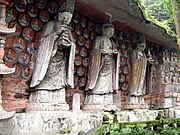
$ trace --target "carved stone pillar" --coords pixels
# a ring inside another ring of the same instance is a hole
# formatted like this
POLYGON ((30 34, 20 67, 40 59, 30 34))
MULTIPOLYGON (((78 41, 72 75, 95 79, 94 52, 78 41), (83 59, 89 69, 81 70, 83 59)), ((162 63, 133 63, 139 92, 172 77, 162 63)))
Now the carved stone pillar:
MULTIPOLYGON (((6 21, 6 6, 7 2, 1 1, 0 2, 0 73, 1 79, 4 74, 9 74, 14 72, 15 70, 15 68, 8 68, 3 62, 4 50, 4 46, 6 38, 7 35, 15 32, 15 28, 9 29, 6 24, 5 19, 6 21)), ((13 112, 6 112, 4 109, 3 111, 2 104, 2 98, 1 96, 2 86, 0 81, 0 120, 11 118, 13 117, 15 113, 13 112)))

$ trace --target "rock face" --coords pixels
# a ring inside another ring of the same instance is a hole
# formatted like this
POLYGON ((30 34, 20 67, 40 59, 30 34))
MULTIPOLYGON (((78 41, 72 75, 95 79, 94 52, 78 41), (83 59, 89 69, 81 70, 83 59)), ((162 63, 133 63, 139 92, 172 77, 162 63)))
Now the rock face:
MULTIPOLYGON (((155 120, 158 114, 161 110, 152 111, 148 110, 135 110, 133 111, 126 111, 116 112, 116 115, 106 112, 89 112, 81 111, 83 112, 77 111, 79 112, 64 111, 44 112, 36 111, 38 112, 21 113, 14 115, 16 116, 11 119, 3 120, 0 121, 0 134, 3 135, 47 135, 66 134, 75 134, 77 135, 78 132, 82 131, 86 132, 91 129, 102 125, 103 120, 103 116, 106 115, 109 117, 109 122, 113 122, 116 118, 116 122, 138 121, 140 121, 155 120)), ((176 111, 176 114, 179 115, 179 111, 176 111)))
MULTIPOLYGON (((114 102, 117 108, 122 110, 126 108, 126 102, 128 99, 128 93, 131 83, 130 81, 131 77, 131 67, 129 64, 129 54, 134 47, 137 41, 139 32, 144 33, 148 36, 147 41, 148 49, 151 48, 151 52, 154 58, 158 60, 157 56, 161 56, 161 47, 165 46, 172 47, 176 45, 164 32, 164 30, 154 25, 152 30, 152 24, 147 24, 141 21, 143 18, 141 11, 136 7, 125 0, 117 1, 119 0, 109 0, 105 1, 101 0, 93 0, 89 1, 85 0, 77 0, 76 12, 74 14, 71 22, 73 38, 76 40, 75 62, 74 77, 75 89, 67 89, 65 94, 67 103, 65 106, 69 111, 68 104, 71 110, 72 108, 72 96, 75 92, 80 94, 80 107, 82 108, 85 98, 85 89, 88 79, 90 49, 92 49, 94 41, 97 36, 101 35, 101 25, 109 19, 106 13, 112 14, 112 20, 123 20, 120 24, 115 21, 113 24, 116 30, 115 35, 111 38, 117 46, 121 56, 120 59, 120 76, 119 81, 120 91, 115 95, 114 93, 114 102), (128 30, 133 27, 135 31, 128 30), (94 22, 90 19, 95 17, 94 22), (146 29, 151 29, 150 31, 146 29)), ((28 89, 30 92, 29 85, 30 79, 33 72, 37 54, 39 46, 38 41, 42 30, 47 22, 52 21, 47 15, 53 16, 53 14, 57 14, 61 2, 57 2, 53 3, 54 7, 52 11, 49 6, 45 6, 47 16, 44 16, 40 7, 44 4, 42 3, 39 5, 30 1, 26 4, 22 3, 22 5, 19 3, 24 1, 18 1, 17 3, 11 0, 9 5, 7 6, 6 19, 9 22, 8 27, 13 29, 9 29, 9 33, 15 31, 14 35, 7 39, 5 45, 5 54, 4 59, 7 64, 16 66, 16 71, 8 78, 3 77, 2 84, 2 97, 3 101, 2 105, 5 110, 9 110, 24 109, 27 105, 29 97, 28 89), (16 25, 16 32, 14 28, 16 25)), ((129 109, 135 109, 149 108, 155 109, 172 107, 173 103, 174 97, 166 99, 162 98, 165 90, 165 88, 161 86, 160 63, 156 60, 153 70, 153 89, 151 93, 145 95, 144 100, 149 105, 137 105, 129 107, 129 109), (172 101, 169 105, 168 101, 172 101)), ((0 24, 4 26, 0 28, 0 33, 8 31, 5 27, 5 20, 1 19, 0 24)), ((102 109, 102 107, 92 105, 85 109, 102 109)), ((172 59, 175 55, 171 55, 167 48, 168 53, 162 56, 172 59)), ((39 105, 35 103, 30 106, 30 109, 38 108, 39 105)), ((46 0, 41 2, 47 3, 44 5, 52 5, 51 1, 46 0)), ((176 83, 176 74, 173 74, 173 83, 176 83)), ((37 109, 48 108, 45 104, 41 104, 44 106, 37 109)), ((174 68, 174 62, 170 62, 172 65, 174 68)), ((168 76, 165 74, 165 82, 168 76)), ((178 98, 178 103, 180 106, 180 99, 178 98)), ((169 67, 169 64, 163 68, 169 67)), ((108 110, 113 110, 113 107, 108 110)), ((57 109, 62 109, 62 106, 57 109)), ((64 1, 66 0, 59 0, 64 1)))
POLYGON ((81 131, 81 130, 86 131, 99 125, 101 125, 102 120, 101 115, 103 113, 90 113, 82 112, 84 113, 78 112, 76 113, 68 111, 64 111, 62 112, 52 112, 46 113, 48 112, 42 112, 24 113, 18 114, 13 118, 8 120, 4 120, 0 121, 0 134, 3 135, 28 135, 33 134, 44 135, 64 133, 64 134, 76 132, 81 131))

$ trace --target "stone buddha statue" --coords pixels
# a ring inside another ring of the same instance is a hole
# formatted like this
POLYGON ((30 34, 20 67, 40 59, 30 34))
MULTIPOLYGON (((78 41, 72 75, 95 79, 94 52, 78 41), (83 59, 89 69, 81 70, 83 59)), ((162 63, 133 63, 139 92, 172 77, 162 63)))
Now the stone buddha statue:
POLYGON ((89 67, 89 72, 87 84, 86 89, 86 97, 84 109, 88 109, 91 105, 93 107, 89 109, 97 109, 112 110, 116 109, 116 107, 113 102, 113 93, 118 90, 119 64, 119 52, 118 52, 115 44, 110 38, 113 36, 114 32, 114 27, 112 24, 108 23, 102 26, 102 33, 103 35, 96 38, 95 42, 94 47, 91 52, 89 67))

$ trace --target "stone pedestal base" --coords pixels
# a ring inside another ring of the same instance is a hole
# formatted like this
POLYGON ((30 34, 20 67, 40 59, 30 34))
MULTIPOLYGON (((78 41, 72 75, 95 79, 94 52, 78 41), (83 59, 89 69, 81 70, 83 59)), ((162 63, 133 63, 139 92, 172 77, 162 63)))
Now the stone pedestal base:
POLYGON ((0 110, 0 120, 10 119, 10 118, 14 117, 15 113, 16 112, 7 112, 4 110, 0 110))
POLYGON ((149 108, 148 104, 130 104, 132 105, 129 104, 127 105, 125 105, 123 109, 125 110, 129 110, 140 109, 148 109, 149 108))
POLYGON ((86 111, 95 111, 100 110, 105 111, 109 111, 113 110, 116 111, 116 105, 112 104, 103 105, 95 104, 87 104, 83 106, 83 110, 86 111))
POLYGON ((69 109, 69 105, 67 104, 57 104, 43 103, 28 103, 26 109, 26 111, 68 111, 69 109))
POLYGON ((113 95, 112 93, 108 93, 103 95, 98 94, 100 95, 96 94, 92 95, 88 94, 86 95, 85 104, 83 107, 83 110, 94 111, 100 110, 105 111, 109 111, 114 110, 114 111, 116 110, 116 106, 113 102, 113 95))

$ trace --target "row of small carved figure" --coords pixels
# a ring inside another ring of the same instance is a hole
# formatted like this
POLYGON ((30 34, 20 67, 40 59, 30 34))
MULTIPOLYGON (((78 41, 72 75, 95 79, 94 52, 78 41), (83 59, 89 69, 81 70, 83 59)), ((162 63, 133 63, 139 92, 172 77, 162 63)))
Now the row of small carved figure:
POLYGON ((176 73, 180 73, 180 62, 164 62, 161 66, 161 70, 165 72, 166 73, 172 72, 176 73))
POLYGON ((174 63, 170 62, 166 63, 165 62, 162 66, 161 64, 161 71, 162 77, 164 81, 164 83, 171 83, 176 84, 180 83, 180 63, 178 62, 174 63))
POLYGON ((164 82, 164 83, 173 84, 180 84, 180 77, 178 73, 178 75, 172 74, 173 75, 169 74, 162 74, 162 75, 164 82))
POLYGON ((168 51, 170 52, 166 51, 164 51, 163 53, 162 51, 163 61, 169 61, 180 62, 180 54, 179 56, 177 52, 168 51))

